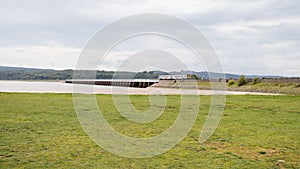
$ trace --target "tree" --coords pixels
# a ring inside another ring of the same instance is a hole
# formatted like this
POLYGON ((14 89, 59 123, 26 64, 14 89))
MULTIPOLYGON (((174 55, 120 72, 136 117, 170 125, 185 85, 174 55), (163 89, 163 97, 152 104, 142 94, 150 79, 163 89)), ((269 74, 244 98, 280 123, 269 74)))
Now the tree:
POLYGON ((242 86, 246 84, 247 82, 245 76, 246 75, 241 75, 239 79, 238 80, 238 86, 242 86))
POLYGON ((198 80, 198 78, 194 73, 193 75, 192 73, 191 78, 194 79, 198 80))

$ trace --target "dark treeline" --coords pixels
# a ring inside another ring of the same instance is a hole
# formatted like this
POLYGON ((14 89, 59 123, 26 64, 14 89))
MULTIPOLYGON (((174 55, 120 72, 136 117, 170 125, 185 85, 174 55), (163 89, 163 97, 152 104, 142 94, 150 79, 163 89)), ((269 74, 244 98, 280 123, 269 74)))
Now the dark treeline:
MULTIPOLYGON (((74 70, 67 69, 69 70, 14 70, 0 71, 0 80, 59 80, 72 79, 73 77, 74 70)), ((135 73, 137 72, 125 72, 103 71, 97 71, 96 74, 89 71, 80 71, 79 73, 75 73, 75 77, 73 78, 80 79, 90 78, 103 79, 153 79, 157 79, 159 75, 152 71, 148 72, 147 71, 141 72, 135 73)))

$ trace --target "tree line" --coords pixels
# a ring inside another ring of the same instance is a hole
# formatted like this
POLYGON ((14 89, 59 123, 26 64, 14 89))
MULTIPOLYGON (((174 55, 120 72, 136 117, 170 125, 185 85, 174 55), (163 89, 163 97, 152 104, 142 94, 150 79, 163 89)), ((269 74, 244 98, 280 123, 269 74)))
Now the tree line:
MULTIPOLYGON (((73 77, 74 70, 69 69, 67 70, 16 70, 0 71, 0 80, 59 80, 72 79, 73 77)), ((100 79, 157 79, 159 75, 152 71, 136 72, 132 72, 120 71, 116 72, 112 71, 105 71, 101 70, 103 71, 96 71, 96 73, 95 77, 93 78, 100 79)), ((86 71, 80 71, 79 75, 83 75, 81 76, 75 76, 75 78, 83 79, 89 76, 84 76, 84 72, 86 73, 90 73, 95 74, 95 72, 90 71, 86 70, 86 71)))

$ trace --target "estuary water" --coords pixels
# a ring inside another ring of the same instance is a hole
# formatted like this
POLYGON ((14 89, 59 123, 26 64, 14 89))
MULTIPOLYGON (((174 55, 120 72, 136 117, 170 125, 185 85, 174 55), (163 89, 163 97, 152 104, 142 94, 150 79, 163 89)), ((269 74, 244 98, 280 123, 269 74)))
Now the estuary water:
POLYGON ((63 81, 49 82, 51 81, 10 81, 0 80, 0 92, 15 92, 38 93, 71 93, 76 92, 74 93, 95 94, 153 94, 164 94, 162 95, 171 94, 187 94, 206 95, 222 94, 231 95, 239 94, 237 95, 249 94, 270 95, 267 93, 246 92, 228 91, 224 91, 202 90, 198 90, 192 89, 188 90, 184 89, 185 90, 166 88, 158 88, 154 87, 142 88, 124 87, 106 86, 95 85, 75 84, 70 84, 63 81))

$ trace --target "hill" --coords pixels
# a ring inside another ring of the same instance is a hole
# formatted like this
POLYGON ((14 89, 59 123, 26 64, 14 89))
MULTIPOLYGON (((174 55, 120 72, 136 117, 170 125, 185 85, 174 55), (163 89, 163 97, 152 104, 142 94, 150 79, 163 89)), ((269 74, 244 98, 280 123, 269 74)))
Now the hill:
MULTIPOLYGON (((226 79, 240 79, 238 78, 242 75, 238 74, 226 73, 225 74, 219 73, 214 72, 200 71, 201 72, 193 71, 184 71, 183 73, 185 74, 192 74, 196 75, 199 79, 209 79, 209 75, 212 78, 217 78, 215 79, 221 78, 225 75, 226 79)), ((284 76, 268 75, 246 75, 246 78, 251 78, 249 79, 258 78, 284 78, 284 76)), ((181 73, 183 72, 170 72, 170 74, 183 74, 181 73)))
POLYGON ((1 66, 0 67, 0 72, 3 71, 29 71, 44 70, 55 70, 53 69, 47 69, 33 68, 18 67, 1 66))
MULTIPOLYGON (((46 69, 32 68, 16 67, 0 66, 0 80, 59 80, 72 79, 72 77, 74 70, 70 69, 62 70, 46 69)), ((216 79, 224 77, 224 74, 220 73, 203 71, 197 72, 198 71, 170 72, 166 72, 158 70, 138 72, 131 72, 121 71, 119 72, 99 70, 96 75, 96 79, 110 79, 114 78, 127 79, 131 78, 138 79, 157 79, 160 74, 192 74, 196 75, 200 79, 209 79, 209 77, 216 79)), ((266 76, 256 75, 246 75, 246 78, 283 78, 283 76, 265 75, 266 76)), ((241 76, 238 74, 225 73, 226 79, 237 79, 241 76)))

